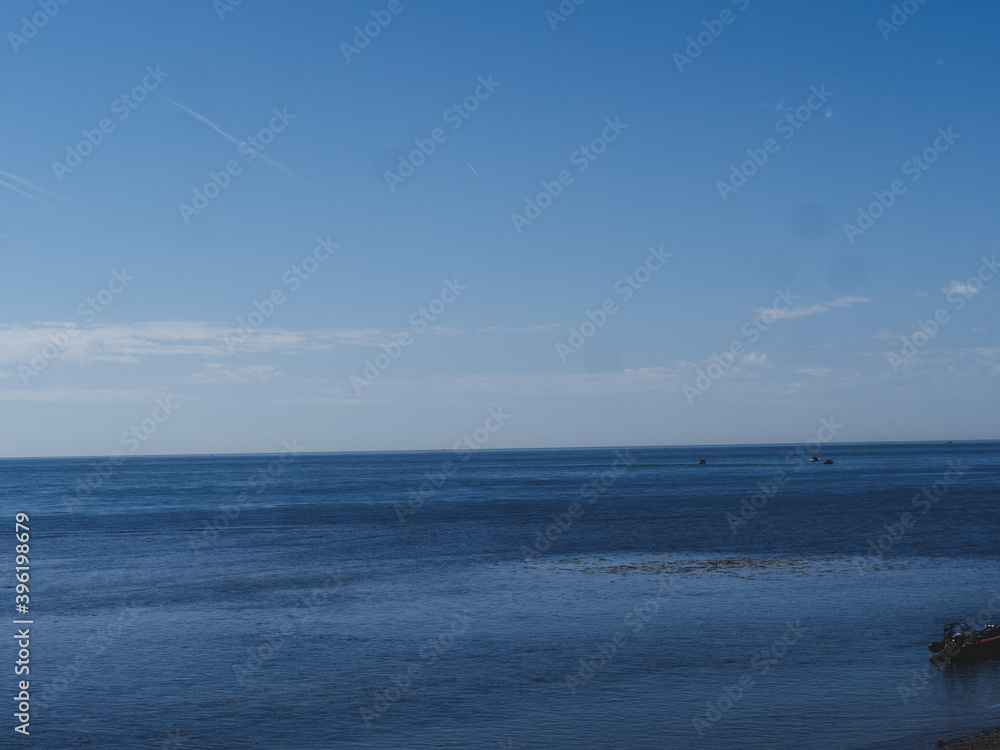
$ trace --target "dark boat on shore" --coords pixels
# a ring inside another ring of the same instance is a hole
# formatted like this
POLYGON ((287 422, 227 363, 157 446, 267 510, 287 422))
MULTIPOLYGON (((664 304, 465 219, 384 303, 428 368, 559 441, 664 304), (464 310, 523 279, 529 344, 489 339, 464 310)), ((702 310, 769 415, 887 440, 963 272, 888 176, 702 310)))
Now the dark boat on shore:
POLYGON ((992 624, 987 625, 981 630, 975 631, 967 623, 948 623, 944 628, 942 640, 931 642, 928 646, 929 650, 935 653, 931 661, 947 663, 963 662, 1000 657, 1000 626, 992 624))

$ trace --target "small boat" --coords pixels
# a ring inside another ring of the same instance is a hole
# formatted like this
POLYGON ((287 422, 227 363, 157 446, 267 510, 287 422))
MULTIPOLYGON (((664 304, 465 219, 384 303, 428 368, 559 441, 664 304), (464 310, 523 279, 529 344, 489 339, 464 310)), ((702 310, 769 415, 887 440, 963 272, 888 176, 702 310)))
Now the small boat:
POLYGON ((834 463, 832 459, 828 459, 823 462, 826 465, 830 465, 834 463))
POLYGON ((699 465, 704 465, 708 462, 705 461, 707 460, 703 458, 699 460, 699 465))
POLYGON ((1000 657, 1000 626, 993 624, 985 625, 982 630, 975 631, 967 624, 963 622, 948 623, 944 628, 941 640, 930 643, 927 648, 935 654, 931 657, 931 661, 946 663, 965 662, 1000 657))
POLYGON ((818 462, 819 460, 819 458, 815 456, 814 456, 809 459, 810 462, 818 462))

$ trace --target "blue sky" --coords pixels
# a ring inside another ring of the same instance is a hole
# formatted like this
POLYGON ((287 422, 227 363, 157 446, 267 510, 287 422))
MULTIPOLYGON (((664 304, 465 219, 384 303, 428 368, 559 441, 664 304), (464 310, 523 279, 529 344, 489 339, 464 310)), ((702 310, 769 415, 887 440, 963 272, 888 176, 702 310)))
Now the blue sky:
POLYGON ((997 283, 997 21, 989 3, 809 3, 782 1, 500 3, 195 1, 143 5, 16 0, 1 13, 5 147, 0 158, 0 409, 3 415, 0 453, 10 456, 270 452, 289 439, 316 451, 449 448, 479 428, 483 448, 803 442, 832 417, 844 441, 994 438, 1000 366, 997 283), (511 416, 492 432, 483 432, 491 407, 511 416), (355 28, 378 30, 366 43, 355 28))

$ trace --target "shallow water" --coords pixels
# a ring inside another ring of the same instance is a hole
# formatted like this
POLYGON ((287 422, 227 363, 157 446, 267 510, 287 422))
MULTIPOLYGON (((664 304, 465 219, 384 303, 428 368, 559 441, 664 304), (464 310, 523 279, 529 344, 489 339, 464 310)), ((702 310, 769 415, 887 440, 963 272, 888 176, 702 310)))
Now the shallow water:
POLYGON ((1000 618, 996 535, 1000 498, 1000 443, 828 445, 832 466, 802 463, 789 446, 520 451, 437 453, 298 455, 278 465, 274 456, 128 458, 93 492, 73 489, 107 459, 10 460, 1 462, 6 518, 21 510, 31 515, 32 741, 36 747, 359 748, 917 748, 1000 723, 1000 661, 929 670, 926 645, 948 621, 1000 618), (415 508, 406 500, 449 459, 455 470, 415 508), (779 485, 742 525, 733 521, 761 482, 779 485), (930 504, 913 495, 941 481, 930 504), (881 559, 869 556, 869 542, 887 546, 881 559), (257 473, 271 465, 282 467, 267 479, 257 473))

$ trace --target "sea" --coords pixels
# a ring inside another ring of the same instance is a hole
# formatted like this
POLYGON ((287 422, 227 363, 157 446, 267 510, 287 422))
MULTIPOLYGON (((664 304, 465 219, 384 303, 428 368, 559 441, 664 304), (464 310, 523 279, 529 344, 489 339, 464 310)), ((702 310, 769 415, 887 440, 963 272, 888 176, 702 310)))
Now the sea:
POLYGON ((814 463, 804 446, 659 447, 319 454, 302 452, 291 442, 280 454, 0 460, 0 503, 9 534, 2 557, 3 605, 9 618, 3 651, 4 747, 228 750, 237 748, 496 749, 916 750, 1000 724, 1000 661, 936 667, 927 648, 948 622, 1000 623, 1000 442, 823 444, 814 463), (18 595, 15 567, 29 573, 18 595), (29 539, 18 561, 16 532, 29 539))

